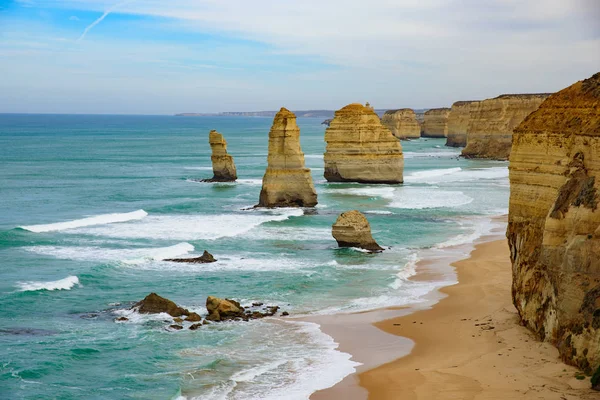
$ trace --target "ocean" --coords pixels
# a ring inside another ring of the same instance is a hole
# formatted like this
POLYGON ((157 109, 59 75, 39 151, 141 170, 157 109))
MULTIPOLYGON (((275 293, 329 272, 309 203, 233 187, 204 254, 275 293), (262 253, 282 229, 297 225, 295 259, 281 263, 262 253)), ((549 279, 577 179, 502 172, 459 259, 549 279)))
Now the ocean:
POLYGON ((491 216, 507 213, 509 191, 507 162, 459 159, 460 149, 444 147, 445 139, 422 139, 402 142, 405 158, 405 185, 329 184, 323 178, 324 129, 320 119, 298 118, 307 167, 311 168, 319 203, 315 209, 255 209, 265 168, 271 118, 74 115, 0 115, 0 397, 15 399, 195 399, 306 399, 314 391, 332 386, 354 371, 358 364, 314 323, 299 321, 293 317, 353 312, 419 302, 440 283, 410 280, 416 262, 427 251, 471 242, 492 230, 491 216), (171 320, 163 315, 141 315, 131 311, 130 307, 152 291, 204 316, 207 295, 237 299, 243 304, 258 302, 280 306, 290 317, 207 325, 197 330, 169 330, 171 320), (370 221, 374 238, 387 250, 373 255, 354 249, 338 249, 330 227, 341 212, 353 209, 362 210, 370 221), (214 128, 225 136, 239 176, 237 183, 200 183, 195 180, 212 177, 208 132, 214 128), (166 258, 200 255, 206 249, 219 261, 212 264, 179 264, 161 261, 166 258), (114 321, 124 315, 129 321, 114 321))

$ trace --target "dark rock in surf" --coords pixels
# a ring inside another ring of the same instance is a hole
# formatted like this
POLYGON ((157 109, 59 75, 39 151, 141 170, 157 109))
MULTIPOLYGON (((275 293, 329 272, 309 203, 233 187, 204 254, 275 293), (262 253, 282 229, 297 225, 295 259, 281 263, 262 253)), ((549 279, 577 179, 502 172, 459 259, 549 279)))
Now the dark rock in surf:
POLYGON ((202 255, 203 256, 192 258, 182 258, 166 259, 162 261, 165 261, 183 263, 201 264, 204 263, 212 263, 218 261, 213 257, 214 256, 205 250, 202 255))
POLYGON ((178 306, 172 301, 160 296, 155 293, 151 293, 142 300, 134 305, 131 309, 137 309, 139 313, 143 314, 166 313, 174 317, 189 316, 190 312, 188 310, 178 306))

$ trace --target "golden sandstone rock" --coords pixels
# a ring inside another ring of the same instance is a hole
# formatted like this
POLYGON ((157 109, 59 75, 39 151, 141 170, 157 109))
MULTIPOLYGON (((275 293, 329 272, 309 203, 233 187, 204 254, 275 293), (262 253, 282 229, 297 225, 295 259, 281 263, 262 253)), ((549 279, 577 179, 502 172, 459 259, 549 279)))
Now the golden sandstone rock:
POLYGON ((317 195, 309 168, 305 167, 304 155, 301 150, 299 138, 300 132, 296 122, 296 116, 289 110, 282 107, 275 117, 269 135, 268 158, 268 165, 264 177, 258 207, 314 207, 317 203, 317 195))
POLYGON ((416 114, 412 109, 404 108, 405 109, 391 110, 386 111, 381 120, 382 124, 390 130, 394 136, 400 139, 415 138, 419 138, 421 134, 421 127, 416 118, 416 114))
POLYGON ((333 225, 332 230, 332 234, 338 243, 338 247, 357 247, 372 251, 380 251, 384 249, 378 245, 372 237, 370 225, 365 216, 360 212, 356 210, 352 210, 341 214, 333 225))
POLYGON ((484 158, 500 160, 508 159, 511 147, 513 130, 549 96, 549 94, 513 94, 509 95, 502 95, 492 99, 486 99, 474 105, 471 112, 471 116, 467 133, 467 144, 461 155, 467 158, 484 158))
POLYGON ((465 147, 467 140, 467 130, 469 125, 471 112, 479 102, 477 101, 458 101, 452 105, 447 124, 448 128, 446 146, 453 147, 465 147))
POLYGON ((563 359, 589 373, 600 367, 600 215, 598 190, 600 173, 600 72, 592 77, 575 84, 551 96, 515 129, 509 166, 511 188, 507 234, 513 267, 513 300, 523 323, 537 334, 540 338, 557 346, 563 359))
POLYGON ((213 178, 206 181, 219 182, 235 181, 237 178, 236 168, 232 156, 227 153, 227 143, 223 136, 215 130, 211 130, 209 134, 209 142, 212 152, 211 158, 213 169, 213 178))
POLYGON ((331 182, 389 183, 403 183, 403 160, 402 147, 399 140, 386 128, 382 124, 376 113, 371 108, 355 103, 346 106, 335 112, 335 116, 325 133, 326 151, 324 156, 325 168, 324 177, 331 182))
POLYGON ((447 123, 450 112, 450 108, 434 108, 436 109, 431 109, 425 112, 424 117, 423 129, 421 137, 439 138, 447 137, 448 129, 447 123))

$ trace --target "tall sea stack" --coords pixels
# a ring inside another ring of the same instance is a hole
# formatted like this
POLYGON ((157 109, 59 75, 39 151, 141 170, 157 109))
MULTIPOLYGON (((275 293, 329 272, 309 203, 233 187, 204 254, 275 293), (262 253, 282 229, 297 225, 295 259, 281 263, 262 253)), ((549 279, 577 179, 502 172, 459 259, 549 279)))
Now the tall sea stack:
POLYGON ((453 147, 465 147, 467 142, 467 131, 470 120, 471 112, 479 102, 477 101, 458 101, 452 105, 447 124, 448 128, 446 146, 453 147))
POLYGON ((263 180, 258 207, 314 207, 317 203, 317 195, 309 169, 305 167, 304 155, 301 150, 299 138, 300 132, 296 122, 296 116, 290 111, 282 107, 275 117, 269 135, 268 158, 268 165, 263 180))
POLYGON ((405 108, 403 109, 393 110, 389 110, 385 112, 381 120, 382 124, 390 130, 395 137, 402 139, 419 138, 421 135, 421 126, 417 120, 415 112, 411 109, 405 108))
POLYGON ((557 346, 564 361, 576 365, 589 374, 600 367, 600 214, 598 190, 600 179, 600 72, 588 79, 579 82, 549 97, 515 129, 510 158, 510 197, 507 236, 510 248, 513 273, 513 300, 522 322, 540 338, 557 346))
POLYGON ((447 122, 448 124, 448 117, 450 113, 450 108, 434 108, 436 109, 431 109, 425 112, 424 117, 423 128, 421 136, 423 137, 436 138, 442 138, 447 137, 448 129, 447 122))
POLYGON ((335 116, 325 133, 326 151, 324 156, 325 168, 324 177, 331 182, 388 183, 403 183, 403 158, 402 147, 399 140, 382 124, 377 114, 369 107, 355 103, 346 106, 335 112, 335 116))
POLYGON ((531 113, 536 110, 549 94, 511 94, 509 95, 502 95, 492 99, 487 99, 475 104, 471 110, 469 126, 467 132, 467 144, 461 155, 467 158, 482 158, 500 160, 507 160, 510 154, 513 130, 531 113))
POLYGON ((211 158, 213 170, 213 178, 205 181, 218 182, 226 182, 235 181, 237 178, 236 168, 232 156, 227 153, 227 143, 223 136, 215 130, 211 130, 209 134, 209 142, 212 153, 211 158))

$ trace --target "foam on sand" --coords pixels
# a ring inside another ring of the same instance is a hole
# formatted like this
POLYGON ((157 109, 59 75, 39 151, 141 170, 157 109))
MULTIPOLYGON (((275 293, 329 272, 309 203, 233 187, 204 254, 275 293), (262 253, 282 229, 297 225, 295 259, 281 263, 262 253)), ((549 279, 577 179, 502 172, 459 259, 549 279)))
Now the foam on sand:
POLYGON ((77 276, 69 276, 63 279, 55 281, 45 282, 30 281, 26 282, 18 282, 17 284, 21 291, 34 291, 45 290, 49 291, 60 290, 70 290, 76 285, 80 284, 79 280, 77 276))
POLYGON ((101 225, 138 220, 145 218, 149 214, 145 211, 141 209, 136 211, 127 213, 120 213, 106 214, 80 219, 56 223, 39 225, 21 226, 20 228, 33 232, 38 233, 56 231, 60 231, 78 228, 90 226, 101 225))

